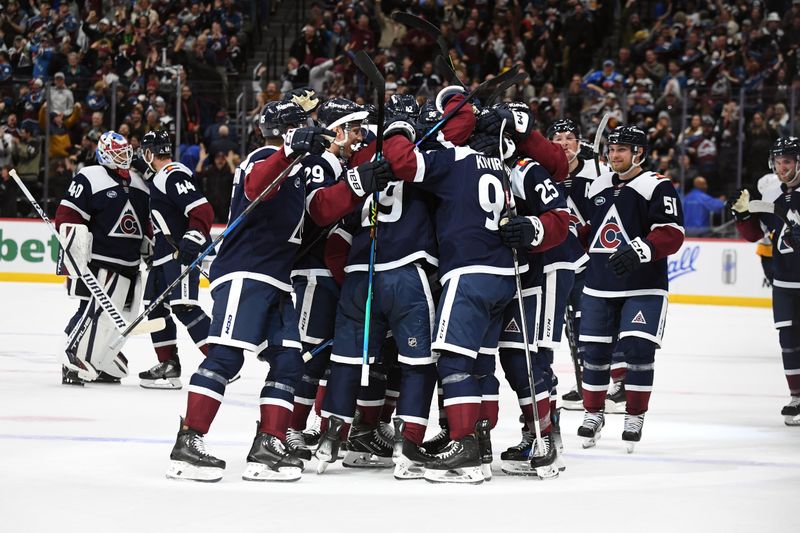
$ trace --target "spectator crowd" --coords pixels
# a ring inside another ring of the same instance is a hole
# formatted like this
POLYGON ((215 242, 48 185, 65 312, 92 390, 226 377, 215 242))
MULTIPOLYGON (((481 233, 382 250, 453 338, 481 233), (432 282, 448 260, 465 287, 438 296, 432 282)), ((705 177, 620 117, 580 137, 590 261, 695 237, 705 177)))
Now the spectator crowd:
MULTIPOLYGON (((440 48, 429 34, 394 23, 389 14, 398 9, 420 15, 439 27, 448 46, 456 75, 470 87, 517 64, 530 76, 503 96, 529 104, 543 132, 552 121, 566 116, 580 123, 584 138, 592 138, 602 115, 610 114, 610 128, 624 122, 636 124, 648 132, 650 143, 649 166, 671 178, 685 193, 698 189, 688 200, 713 214, 719 204, 711 201, 730 193, 740 183, 752 187, 767 171, 767 149, 777 137, 800 133, 800 0, 615 0, 446 0, 298 1, 290 3, 303 25, 286 48, 285 67, 279 79, 268 79, 266 66, 257 66, 250 81, 254 102, 247 115, 255 120, 264 104, 300 87, 311 87, 323 98, 345 96, 362 103, 369 101, 366 83, 349 59, 356 50, 366 50, 385 75, 387 96, 395 92, 415 94, 420 100, 434 96, 450 75, 436 70, 434 59, 440 48)), ((0 15, 0 117, 0 166, 4 174, 11 163, 31 183, 42 183, 42 136, 47 129, 50 191, 56 198, 67 177, 93 157, 93 144, 104 129, 115 127, 135 144, 149 129, 166 128, 181 135, 181 160, 202 173, 214 194, 224 195, 230 184, 220 187, 245 151, 259 142, 256 127, 240 128, 228 123, 228 103, 246 68, 248 33, 243 12, 248 4, 231 0, 91 0, 53 4, 7 0, 0 15), (179 102, 174 97, 178 79, 182 87, 179 102)), ((280 22, 265 17, 269 33, 277 34, 280 22)), ((225 222, 227 207, 215 205, 219 221, 225 222)), ((0 207, 7 216, 14 203, 4 199, 0 207)))

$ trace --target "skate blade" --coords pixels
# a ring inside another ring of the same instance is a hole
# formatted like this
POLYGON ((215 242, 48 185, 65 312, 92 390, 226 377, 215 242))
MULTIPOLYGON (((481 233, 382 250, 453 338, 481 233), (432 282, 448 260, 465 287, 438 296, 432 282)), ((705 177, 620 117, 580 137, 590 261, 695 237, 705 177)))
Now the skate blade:
POLYGON ((628 454, 632 454, 634 451, 637 443, 633 441, 625 441, 626 451, 628 454))
POLYGON ((166 473, 167 479, 184 480, 202 482, 218 482, 223 478, 224 469, 213 467, 198 467, 182 461, 178 461, 172 460, 166 473))
POLYGON ((140 379, 140 385, 142 388, 149 389, 178 390, 182 388, 182 381, 178 378, 167 378, 165 379, 160 379, 152 380, 140 379))
POLYGON ((558 467, 554 464, 546 466, 538 467, 535 470, 537 477, 543 480, 550 480, 559 477, 559 471, 558 467))
POLYGON ((596 446, 597 442, 600 438, 600 434, 599 433, 594 437, 582 437, 582 447, 585 449, 591 448, 595 446, 596 446))
POLYGON ((790 426, 791 427, 796 426, 800 426, 800 416, 793 416, 788 415, 784 416, 784 422, 786 426, 790 426))
POLYGON ((471 484, 475 485, 483 483, 484 479, 481 467, 466 467, 450 470, 440 470, 426 469, 424 475, 425 480, 432 483, 444 483, 471 484))
POLYGON ((401 454, 392 458, 395 465, 393 474, 395 479, 402 480, 423 479, 425 469, 423 464, 411 460, 401 454))
POLYGON ((316 468, 317 474, 322 474, 325 472, 329 465, 333 464, 336 460, 330 453, 326 453, 319 450, 313 456, 318 460, 317 469, 316 468))
POLYGON ((281 467, 276 470, 271 469, 266 464, 258 463, 248 462, 245 470, 241 478, 246 481, 267 482, 267 481, 280 482, 290 482, 300 480, 302 473, 302 469, 297 467, 281 467))
POLYGON ((348 451, 345 456, 343 462, 343 466, 351 468, 387 468, 395 466, 391 457, 382 457, 366 452, 362 452, 348 451))
POLYGON ((510 461, 506 460, 501 462, 501 469, 506 475, 513 476, 530 476, 534 477, 537 475, 535 470, 530 465, 529 461, 510 461))
POLYGON ((484 481, 491 481, 492 477, 492 473, 491 464, 487 463, 485 463, 481 465, 481 471, 484 477, 484 481))
POLYGON ((556 467, 558 468, 559 472, 562 472, 566 470, 566 465, 560 453, 559 453, 555 462, 556 467))
POLYGON ((605 414, 626 414, 626 402, 614 402, 607 399, 605 401, 605 414))
POLYGON ((582 401, 580 402, 562 401, 561 407, 566 410, 573 411, 583 411, 584 407, 582 401))

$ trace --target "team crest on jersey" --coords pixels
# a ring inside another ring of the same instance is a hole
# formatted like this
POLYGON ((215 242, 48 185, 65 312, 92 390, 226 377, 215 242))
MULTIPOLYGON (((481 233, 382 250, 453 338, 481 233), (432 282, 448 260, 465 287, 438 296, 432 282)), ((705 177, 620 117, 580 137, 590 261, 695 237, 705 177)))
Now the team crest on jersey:
POLYGON ((142 226, 138 217, 129 200, 128 199, 118 219, 109 233, 110 237, 141 239, 143 236, 142 226))
POLYGON ((631 323, 635 324, 639 324, 646 325, 647 323, 641 310, 640 309, 632 320, 631 323))
POLYGON ((521 331, 515 319, 516 318, 512 318, 510 322, 507 325, 504 330, 504 332, 511 333, 520 333, 521 331))
POLYGON ((615 204, 606 214, 604 220, 600 225, 590 248, 590 252, 601 253, 614 253, 620 246, 631 242, 623 225, 615 204))

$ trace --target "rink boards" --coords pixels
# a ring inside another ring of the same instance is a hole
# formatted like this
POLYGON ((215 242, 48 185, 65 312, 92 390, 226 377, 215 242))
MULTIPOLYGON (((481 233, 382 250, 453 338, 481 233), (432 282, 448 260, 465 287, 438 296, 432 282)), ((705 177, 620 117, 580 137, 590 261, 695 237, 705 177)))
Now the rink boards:
MULTIPOLYGON (((718 239, 687 239, 680 250, 669 259, 670 301, 677 303, 770 307, 770 288, 763 274, 759 258, 755 252, 756 245, 742 240, 718 239)), ((61 283, 64 278, 54 274, 58 251, 58 243, 43 222, 31 219, 0 219, 0 281, 61 283)), ((221 224, 212 228, 212 234, 216 236, 225 228, 221 224)), ((203 279, 200 286, 207 286, 207 282, 203 279)))

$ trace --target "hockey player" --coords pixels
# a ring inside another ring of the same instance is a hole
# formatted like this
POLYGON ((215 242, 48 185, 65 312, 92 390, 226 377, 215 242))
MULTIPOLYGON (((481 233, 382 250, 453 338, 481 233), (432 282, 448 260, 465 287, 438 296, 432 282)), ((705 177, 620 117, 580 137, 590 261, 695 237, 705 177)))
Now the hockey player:
POLYGON ((76 346, 66 346, 70 356, 62 369, 63 384, 82 385, 84 381, 117 382, 127 375, 127 361, 121 353, 112 353, 107 347, 118 333, 112 322, 95 303, 85 285, 77 278, 88 268, 93 272, 104 289, 125 318, 129 320, 136 316, 141 295, 141 283, 139 267, 142 256, 146 258, 152 254, 152 230, 149 224, 149 191, 144 181, 129 172, 132 156, 132 149, 124 137, 112 130, 103 134, 98 141, 97 156, 98 165, 87 166, 74 176, 56 212, 55 224, 76 264, 64 259, 69 278, 67 284, 68 294, 80 300, 78 309, 65 330, 68 335, 80 329, 89 320, 92 324, 76 346))
MULTIPOLYGON (((306 197, 303 179, 296 165, 295 170, 236 226, 223 242, 211 270, 213 306, 208 355, 190 381, 186 417, 182 420, 166 477, 202 481, 218 481, 223 475, 225 462, 205 452, 203 438, 215 416, 229 380, 238 373, 244 361, 244 350, 252 351, 269 362, 270 369, 260 395, 261 418, 253 444, 249 453, 243 479, 253 481, 291 481, 299 479, 304 464, 300 459, 288 453, 284 443, 293 405, 294 392, 303 370, 296 313, 291 300, 291 271, 299 243, 306 197)), ((271 102, 263 112, 274 122, 288 129, 284 143, 276 147, 274 140, 250 153, 242 162, 235 173, 230 217, 233 221, 302 153, 322 154, 329 144, 327 137, 333 133, 318 127, 298 127, 307 124, 307 113, 295 102, 271 102)))
POLYGON ((596 178, 589 188, 587 204, 590 210, 584 235, 588 234, 589 265, 581 305, 582 315, 579 340, 584 343, 583 400, 585 411, 578 435, 584 438, 584 447, 594 446, 604 424, 604 408, 614 344, 617 338, 616 350, 623 353, 628 365, 626 380, 626 412, 622 437, 630 454, 640 438, 653 384, 655 350, 660 347, 665 324, 668 286, 667 257, 679 250, 684 238, 682 206, 669 180, 653 172, 641 169, 647 154, 647 135, 636 126, 621 126, 612 131, 608 138, 608 160, 612 171, 596 178))
MULTIPOLYGON (((180 274, 185 267, 193 262, 209 241, 210 230, 214 217, 213 209, 196 184, 191 170, 182 164, 171 160, 172 146, 168 131, 150 131, 141 138, 141 156, 134 159, 133 166, 146 178, 150 191, 150 204, 155 236, 153 266, 149 272, 145 289, 145 303, 158 297, 180 274), (181 236, 177 242, 173 236, 181 236)), ((177 333, 172 314, 184 325, 195 344, 203 354, 207 354, 207 339, 210 319, 199 305, 199 270, 196 269, 181 281, 164 302, 150 314, 150 318, 166 318, 166 328, 150 335, 159 361, 154 367, 139 374, 141 387, 155 389, 181 389, 181 367, 177 349, 177 333)))
POLYGON ((800 426, 800 139, 792 136, 776 140, 770 151, 769 166, 780 180, 779 184, 763 191, 763 200, 774 203, 775 214, 760 214, 754 217, 749 211, 750 195, 747 189, 738 190, 728 201, 736 220, 737 230, 747 241, 756 242, 767 234, 772 234, 773 280, 772 287, 774 324, 779 333, 779 342, 782 349, 783 366, 791 397, 789 403, 780 411, 787 426, 800 426))

